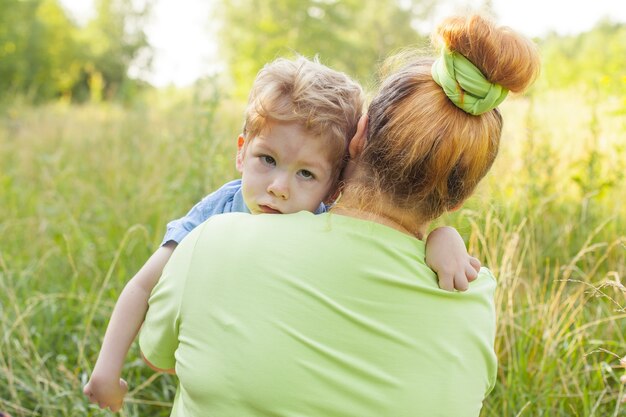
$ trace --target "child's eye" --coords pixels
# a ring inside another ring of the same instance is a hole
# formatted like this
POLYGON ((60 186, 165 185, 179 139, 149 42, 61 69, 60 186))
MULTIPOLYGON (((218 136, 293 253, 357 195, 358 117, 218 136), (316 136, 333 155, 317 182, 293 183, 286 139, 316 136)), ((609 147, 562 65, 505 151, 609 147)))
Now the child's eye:
POLYGON ((299 171, 299 175, 305 179, 314 179, 315 177, 315 175, 311 172, 307 170, 304 169, 299 171))
POLYGON ((275 166, 276 164, 276 162, 274 158, 268 155, 262 155, 259 157, 262 163, 269 166, 275 166))

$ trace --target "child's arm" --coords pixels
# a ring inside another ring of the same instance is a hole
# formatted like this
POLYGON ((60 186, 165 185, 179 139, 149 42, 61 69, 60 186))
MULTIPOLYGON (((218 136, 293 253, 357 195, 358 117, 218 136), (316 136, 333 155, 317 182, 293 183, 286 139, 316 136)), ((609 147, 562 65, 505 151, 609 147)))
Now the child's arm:
POLYGON ((137 273, 127 284, 123 290, 116 304, 106 331, 101 349, 90 379, 83 391, 89 398, 89 402, 96 403, 102 408, 109 408, 115 412, 121 408, 127 389, 126 381, 120 379, 123 363, 132 343, 136 337, 143 321, 148 308, 148 301, 150 294, 160 277, 164 267, 176 246, 175 242, 171 241, 157 249, 154 253, 137 273))
POLYGON ((467 252, 464 241, 456 229, 449 227, 441 227, 432 231, 428 236, 426 244, 426 264, 437 273, 440 288, 450 291, 456 290, 463 291, 467 290, 469 283, 477 278, 481 265, 479 260, 470 256, 467 252))
POLYGON ((92 403, 97 403, 102 408, 108 407, 113 411, 117 411, 121 408, 127 389, 126 382, 120 378, 124 360, 144 320, 148 307, 148 299, 175 247, 189 232, 213 215, 234 211, 247 211, 241 191, 241 180, 235 180, 224 185, 200 201, 183 217, 168 223, 163 245, 152 255, 136 275, 127 283, 116 304, 106 331, 101 349, 90 379, 83 391, 92 403))

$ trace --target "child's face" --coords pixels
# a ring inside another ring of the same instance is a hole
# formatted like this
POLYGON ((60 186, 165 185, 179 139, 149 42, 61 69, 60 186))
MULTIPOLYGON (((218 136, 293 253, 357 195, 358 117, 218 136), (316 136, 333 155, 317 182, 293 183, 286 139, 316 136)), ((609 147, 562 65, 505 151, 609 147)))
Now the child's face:
POLYGON ((258 136, 246 139, 244 143, 240 140, 237 158, 237 168, 242 174, 242 191, 244 200, 252 214, 268 213, 277 214, 287 214, 304 210, 314 212, 328 194, 333 183, 332 172, 333 167, 326 148, 326 141, 306 131, 300 124, 292 123, 270 122, 258 136))

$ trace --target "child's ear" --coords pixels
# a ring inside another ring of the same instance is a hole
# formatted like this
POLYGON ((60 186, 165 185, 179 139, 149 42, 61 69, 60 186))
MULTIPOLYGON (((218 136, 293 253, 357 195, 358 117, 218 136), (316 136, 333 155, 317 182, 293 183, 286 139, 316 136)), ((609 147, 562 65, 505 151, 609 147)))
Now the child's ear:
POLYGON ((242 133, 238 136, 237 149, 238 147, 236 158, 236 169, 241 173, 243 169, 243 160, 245 148, 245 139, 242 133))
POLYGON ((354 136, 351 140, 348 148, 349 154, 351 159, 355 159, 362 151, 365 145, 366 141, 367 133, 368 119, 367 114, 363 114, 359 120, 357 126, 357 130, 354 136))

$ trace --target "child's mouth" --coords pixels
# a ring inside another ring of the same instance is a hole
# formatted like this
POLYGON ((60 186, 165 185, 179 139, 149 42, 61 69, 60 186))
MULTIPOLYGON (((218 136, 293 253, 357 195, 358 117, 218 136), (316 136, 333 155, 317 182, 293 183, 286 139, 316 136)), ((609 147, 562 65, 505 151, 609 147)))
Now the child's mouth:
POLYGON ((259 208, 263 213, 268 214, 282 214, 282 212, 278 210, 268 206, 264 205, 260 205, 259 208))

